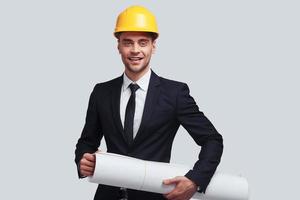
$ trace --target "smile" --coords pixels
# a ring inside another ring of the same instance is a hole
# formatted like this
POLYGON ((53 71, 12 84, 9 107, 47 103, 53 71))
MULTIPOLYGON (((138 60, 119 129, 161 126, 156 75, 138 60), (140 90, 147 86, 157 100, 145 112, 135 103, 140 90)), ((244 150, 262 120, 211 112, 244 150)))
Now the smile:
POLYGON ((144 59, 141 57, 129 57, 128 59, 131 61, 138 61, 144 59))

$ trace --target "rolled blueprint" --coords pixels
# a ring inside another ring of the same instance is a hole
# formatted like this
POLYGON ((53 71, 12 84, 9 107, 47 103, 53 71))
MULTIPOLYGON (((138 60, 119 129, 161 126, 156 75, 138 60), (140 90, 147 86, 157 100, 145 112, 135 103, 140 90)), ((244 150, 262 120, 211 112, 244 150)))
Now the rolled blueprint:
MULTIPOLYGON (((138 190, 164 194, 168 193, 174 189, 176 185, 164 185, 163 180, 176 177, 177 176, 184 176, 191 168, 187 166, 167 163, 148 161, 116 154, 100 152, 96 154, 96 165, 93 177, 89 177, 89 181, 95 183, 138 190)), ((217 171, 212 178, 206 190, 205 194, 196 192, 192 199, 195 200, 248 200, 248 181, 243 177, 224 174, 217 171)))

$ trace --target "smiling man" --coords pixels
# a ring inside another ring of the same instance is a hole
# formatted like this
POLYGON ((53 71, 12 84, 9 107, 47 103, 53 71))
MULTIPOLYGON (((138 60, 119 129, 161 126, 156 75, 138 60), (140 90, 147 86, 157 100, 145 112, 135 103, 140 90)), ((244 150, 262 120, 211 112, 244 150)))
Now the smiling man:
POLYGON ((145 75, 145 73, 149 72, 150 68, 149 64, 150 62, 151 56, 155 51, 155 38, 151 38, 151 34, 144 32, 123 32, 122 34, 118 34, 118 49, 125 67, 125 74, 132 79, 132 77, 134 82, 138 80, 145 75))
POLYGON ((75 161, 78 167, 79 177, 93 176, 95 166, 95 158, 94 154, 98 149, 101 139, 105 138, 108 152, 120 154, 151 161, 169 162, 173 140, 180 125, 184 127, 198 145, 202 147, 198 159, 195 163, 194 167, 184 175, 162 181, 165 185, 176 184, 175 189, 169 193, 164 195, 153 193, 103 185, 99 185, 94 198, 96 200, 115 200, 119 199, 140 200, 160 200, 164 199, 177 200, 188 200, 197 192, 204 192, 220 161, 223 149, 223 142, 222 137, 217 131, 212 124, 199 109, 194 100, 190 95, 188 86, 184 83, 163 78, 159 76, 151 70, 150 65, 151 56, 155 52, 158 33, 155 17, 149 10, 140 6, 131 6, 122 12, 118 17, 114 34, 118 41, 118 49, 125 68, 124 73, 119 77, 107 82, 97 84, 91 94, 88 107, 85 126, 76 146, 75 155, 75 161))

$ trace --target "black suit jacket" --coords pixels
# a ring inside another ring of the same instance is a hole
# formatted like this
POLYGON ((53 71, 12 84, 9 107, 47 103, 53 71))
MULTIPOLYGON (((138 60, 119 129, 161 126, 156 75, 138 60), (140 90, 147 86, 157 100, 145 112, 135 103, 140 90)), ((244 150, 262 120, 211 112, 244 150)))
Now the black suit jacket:
MULTIPOLYGON (((86 122, 81 135, 76 146, 75 155, 75 162, 78 164, 84 153, 94 153, 98 148, 103 135, 107 145, 107 151, 110 152, 120 154, 151 161, 170 162, 171 148, 175 135, 180 125, 184 127, 197 144, 201 146, 201 150, 199 157, 194 166, 185 176, 192 180, 200 187, 202 192, 204 192, 220 161, 223 149, 223 142, 222 137, 217 131, 211 123, 198 108, 194 100, 190 95, 188 86, 184 83, 167 79, 157 76, 152 70, 141 124, 131 147, 127 145, 120 118, 120 96, 123 80, 123 76, 104 83, 97 84, 91 94, 87 111, 86 122)), ((99 185, 94 199, 116 199, 116 195, 118 188, 107 186, 99 185)), ((135 191, 131 191, 136 198, 131 199, 163 199, 162 195, 135 191)))

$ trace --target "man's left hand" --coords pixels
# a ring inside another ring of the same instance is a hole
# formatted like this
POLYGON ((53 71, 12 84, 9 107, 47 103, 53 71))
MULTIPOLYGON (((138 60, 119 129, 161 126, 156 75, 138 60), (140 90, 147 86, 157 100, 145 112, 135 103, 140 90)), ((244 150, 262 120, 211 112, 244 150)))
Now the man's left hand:
POLYGON ((162 182, 166 185, 168 185, 175 184, 176 186, 172 191, 166 194, 163 196, 169 200, 188 200, 194 195, 197 190, 197 185, 192 181, 186 177, 184 176, 178 176, 176 177, 171 179, 167 179, 162 182))

